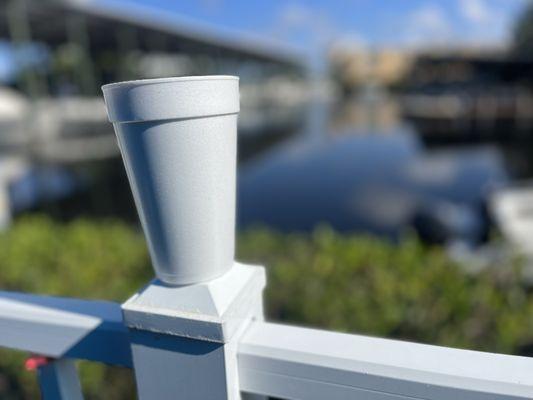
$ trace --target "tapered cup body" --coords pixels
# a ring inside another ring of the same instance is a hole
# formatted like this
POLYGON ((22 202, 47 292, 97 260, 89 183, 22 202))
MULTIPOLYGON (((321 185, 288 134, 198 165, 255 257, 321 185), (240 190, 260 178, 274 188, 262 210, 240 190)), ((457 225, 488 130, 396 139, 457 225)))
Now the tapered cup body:
POLYGON ((136 81, 103 86, 109 116, 113 124, 138 212, 148 244, 156 276, 165 283, 175 285, 191 284, 213 279, 221 275, 231 267, 234 259, 237 116, 239 110, 238 78, 210 76, 136 81))

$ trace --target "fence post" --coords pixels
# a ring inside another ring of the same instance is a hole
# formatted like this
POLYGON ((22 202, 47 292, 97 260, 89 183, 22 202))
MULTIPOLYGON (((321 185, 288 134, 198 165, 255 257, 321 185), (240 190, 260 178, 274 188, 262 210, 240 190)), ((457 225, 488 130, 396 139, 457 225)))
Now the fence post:
POLYGON ((124 321, 130 329, 132 353, 139 399, 168 399, 181 398, 193 400, 226 399, 240 399, 237 364, 237 349, 239 338, 252 319, 263 317, 257 314, 265 281, 263 268, 237 264, 221 277, 208 282, 180 287, 165 286, 156 280, 123 304, 124 321))
POLYGON ((263 268, 234 262, 237 115, 239 110, 238 78, 227 76, 210 76, 143 80, 107 85, 103 87, 109 118, 113 123, 157 278, 122 305, 125 324, 130 329, 133 361, 139 397, 143 399, 168 399, 181 398, 190 400, 239 399, 237 348, 239 338, 253 318, 262 318, 262 291, 266 282, 263 268))
POLYGON ((51 360, 45 364, 37 367, 38 378, 41 391, 41 395, 44 400, 50 400, 54 399, 59 400, 83 400, 83 397, 76 367, 73 360, 65 359, 59 359, 55 360, 51 360))

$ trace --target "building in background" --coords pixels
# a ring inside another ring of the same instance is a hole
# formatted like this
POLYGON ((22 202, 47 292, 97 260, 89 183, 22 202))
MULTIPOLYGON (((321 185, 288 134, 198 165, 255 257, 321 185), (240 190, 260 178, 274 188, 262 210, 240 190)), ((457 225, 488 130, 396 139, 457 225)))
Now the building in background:
MULTIPOLYGON (((140 6, 118 6, 102 3, 67 0, 7 0, 0 5, 0 37, 13 61, 13 67, 6 78, 6 86, 0 93, 0 100, 6 113, 0 113, 0 153, 3 146, 17 147, 26 155, 62 161, 77 161, 83 158, 95 158, 115 155, 117 150, 112 133, 108 124, 100 95, 100 85, 115 81, 166 76, 226 74, 240 75, 242 84, 243 106, 250 108, 277 105, 281 108, 297 105, 304 97, 305 64, 294 49, 258 38, 222 30, 140 6)), ((261 123, 257 116, 244 112, 243 124, 261 123)))
POLYGON ((505 48, 474 48, 467 49, 425 52, 418 54, 409 72, 402 83, 402 91, 401 103, 405 117, 414 123, 423 135, 432 140, 475 140, 493 138, 500 140, 509 140, 511 136, 519 136, 531 135, 533 127, 533 76, 529 73, 533 68, 533 63, 525 58, 511 57, 505 48))
POLYGON ((330 53, 330 59, 333 77, 341 87, 344 93, 348 95, 358 91, 371 84, 387 88, 393 88, 401 83, 410 70, 412 64, 415 56, 412 52, 395 49, 381 49, 351 48, 343 47, 333 47, 330 53))

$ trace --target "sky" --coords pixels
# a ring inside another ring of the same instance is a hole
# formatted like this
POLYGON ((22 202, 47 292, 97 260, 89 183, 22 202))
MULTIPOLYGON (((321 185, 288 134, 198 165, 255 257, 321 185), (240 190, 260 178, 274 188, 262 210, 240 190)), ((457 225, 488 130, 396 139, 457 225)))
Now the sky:
POLYGON ((135 2, 182 15, 218 26, 256 34, 308 49, 322 48, 329 45, 341 45, 375 47, 424 47, 437 45, 466 46, 502 46, 508 42, 516 19, 531 0, 319 0, 307 1, 257 0, 239 1, 217 0, 120 0, 135 2))
MULTIPOLYGON (((309 0, 243 0, 239 1, 223 0, 71 0, 90 3, 104 3, 124 9, 131 3, 161 11, 194 21, 199 21, 212 27, 247 33, 294 47, 303 55, 307 54, 311 60, 321 60, 325 51, 333 46, 353 48, 422 48, 440 46, 460 48, 474 46, 501 47, 509 43, 515 22, 529 4, 533 5, 533 0, 309 0)), ((16 67, 11 49, 5 41, 0 46, 0 80, 8 79, 16 67)))

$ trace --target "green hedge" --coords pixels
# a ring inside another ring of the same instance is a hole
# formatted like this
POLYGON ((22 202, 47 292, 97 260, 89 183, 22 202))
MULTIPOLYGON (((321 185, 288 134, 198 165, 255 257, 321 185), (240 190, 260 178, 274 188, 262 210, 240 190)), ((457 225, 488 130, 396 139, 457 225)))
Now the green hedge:
MULTIPOLYGON (((518 353, 533 342, 533 296, 521 285, 517 265, 498 266, 474 276, 468 275, 439 248, 428 248, 412 238, 399 245, 393 245, 373 238, 342 235, 322 228, 309 235, 285 235, 255 228, 238 236, 239 259, 268 266, 269 283, 266 294, 267 313, 271 319, 343 331, 399 338, 437 344, 508 353, 518 353)), ((5 290, 15 290, 39 293, 123 301, 152 276, 142 234, 129 226, 114 220, 96 221, 80 220, 67 224, 59 224, 42 215, 22 218, 8 232, 0 234, 0 287, 5 290)), ((134 389, 131 372, 120 368, 105 368, 96 364, 82 362, 80 368, 86 399, 134 399, 134 389)), ((23 354, 4 350, 0 354, 0 399, 36 398, 37 392, 34 374, 23 370, 23 354)))

